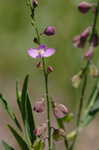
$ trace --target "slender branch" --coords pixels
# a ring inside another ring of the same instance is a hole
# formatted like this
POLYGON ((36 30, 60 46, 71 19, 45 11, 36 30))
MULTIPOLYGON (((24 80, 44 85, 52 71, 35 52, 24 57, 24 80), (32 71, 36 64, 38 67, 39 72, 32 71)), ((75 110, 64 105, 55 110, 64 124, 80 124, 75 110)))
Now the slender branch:
POLYGON ((50 103, 49 99, 48 86, 48 75, 46 71, 46 67, 45 60, 46 59, 42 58, 43 66, 43 70, 45 81, 45 89, 46 93, 47 107, 47 112, 48 126, 48 142, 49 150, 51 150, 51 125, 50 112, 50 103))
MULTIPOLYGON (((82 89, 80 100, 79 108, 78 113, 76 125, 78 129, 80 123, 81 115, 83 107, 84 99, 85 92, 87 83, 87 77, 86 72, 88 68, 89 65, 89 61, 88 61, 83 73, 85 72, 84 77, 84 79, 82 89)), ((90 46, 93 39, 93 37, 96 31, 96 27, 98 18, 99 8, 99 0, 98 0, 95 15, 94 13, 94 17, 92 29, 92 33, 89 40, 90 46)), ((72 144, 70 148, 70 150, 73 150, 74 148, 74 146, 76 142, 77 137, 78 137, 79 132, 77 129, 77 133, 72 144)))

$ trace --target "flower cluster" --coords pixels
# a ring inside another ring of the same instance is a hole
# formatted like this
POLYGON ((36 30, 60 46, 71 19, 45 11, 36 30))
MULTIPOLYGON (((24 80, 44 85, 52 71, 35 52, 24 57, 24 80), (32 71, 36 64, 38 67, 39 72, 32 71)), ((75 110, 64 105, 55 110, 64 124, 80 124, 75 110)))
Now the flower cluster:
MULTIPOLYGON (((91 3, 83 1, 84 2, 82 2, 78 5, 78 9, 82 14, 86 14, 90 11, 88 10, 92 10, 92 12, 95 18, 95 21, 92 26, 87 27, 83 32, 73 38, 73 43, 74 47, 82 49, 86 49, 86 51, 84 51, 84 55, 82 56, 86 59, 85 60, 89 62, 89 65, 87 66, 93 66, 92 60, 94 56, 95 50, 95 49, 99 44, 99 36, 98 32, 96 28, 96 21, 98 10, 97 5, 95 3, 91 3)), ((76 88, 78 88, 84 75, 86 71, 82 71, 86 69, 81 69, 80 73, 77 74, 73 76, 72 81, 73 86, 76 88)), ((98 77, 99 76, 98 71, 94 71, 94 69, 93 70, 91 69, 90 74, 94 77, 98 77), (95 75, 94 76, 94 72, 97 72, 97 75, 95 75), (93 75, 92 73, 92 72, 93 72, 93 75)), ((93 67, 89 67, 89 69, 90 71, 90 68, 93 68, 93 67)), ((95 68, 97 68, 96 66, 95 68)))

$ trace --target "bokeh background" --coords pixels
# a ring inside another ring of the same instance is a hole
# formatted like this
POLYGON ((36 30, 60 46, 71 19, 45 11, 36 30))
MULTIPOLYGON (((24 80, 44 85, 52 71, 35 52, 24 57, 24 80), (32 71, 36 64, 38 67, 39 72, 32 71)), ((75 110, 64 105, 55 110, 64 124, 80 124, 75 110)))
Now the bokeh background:
MULTIPOLYGON (((85 28, 91 24, 93 17, 91 12, 87 15, 83 15, 77 11, 77 4, 82 0, 39 0, 39 6, 36 12, 36 16, 38 24, 39 31, 42 32, 46 26, 51 25, 56 26, 57 32, 56 36, 50 37, 42 36, 42 43, 46 44, 50 47, 56 48, 57 51, 55 55, 48 59, 48 64, 53 65, 55 70, 50 76, 50 80, 49 87, 51 95, 54 97, 55 101, 58 101, 67 105, 72 112, 77 113, 76 109, 77 107, 79 97, 80 89, 76 90, 72 87, 71 78, 74 74, 78 72, 81 66, 82 62, 82 51, 73 47, 72 42, 73 37, 78 34, 82 32, 85 28)), ((16 80, 20 81, 20 89, 22 86, 23 80, 26 74, 30 73, 30 82, 29 86, 30 92, 32 99, 32 103, 37 99, 41 97, 43 93, 44 89, 43 78, 42 72, 37 69, 36 66, 37 61, 30 58, 27 54, 27 49, 36 46, 33 42, 33 38, 35 34, 31 25, 30 14, 28 9, 26 5, 26 0, 0 0, 0 91, 8 100, 19 117, 19 111, 16 105, 15 88, 16 80)), ((90 124, 84 131, 81 135, 77 144, 78 149, 85 150, 97 150, 99 147, 99 140, 98 125, 99 123, 98 118, 90 124)), ((9 131, 6 125, 10 122, 12 123, 10 119, 2 107, 0 105, 0 141, 4 139, 18 149, 17 144, 13 137, 9 131)), ((95 62, 98 66, 99 63, 98 56, 99 53, 97 48, 95 58, 95 62)), ((88 84, 88 92, 90 89, 92 84, 88 84)), ((59 142, 58 148, 63 143, 59 142)), ((3 149, 0 144, 0 149, 3 149)))

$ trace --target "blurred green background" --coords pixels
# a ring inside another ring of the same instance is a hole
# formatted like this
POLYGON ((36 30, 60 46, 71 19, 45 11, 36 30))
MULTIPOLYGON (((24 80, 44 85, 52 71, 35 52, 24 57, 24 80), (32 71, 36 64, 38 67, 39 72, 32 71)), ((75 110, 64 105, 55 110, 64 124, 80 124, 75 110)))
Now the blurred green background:
MULTIPOLYGON (((87 15, 83 15, 77 11, 77 4, 82 0, 39 0, 39 6, 36 12, 36 16, 38 24, 39 31, 42 32, 46 26, 51 25, 56 26, 57 32, 56 36, 50 37, 42 36, 42 43, 46 44, 50 47, 56 48, 57 51, 55 55, 48 59, 48 64, 52 65, 56 69, 50 76, 50 80, 49 87, 51 95, 53 96, 55 100, 65 104, 76 114, 76 107, 78 103, 77 99, 78 99, 80 90, 76 90, 72 87, 71 82, 71 78, 74 74, 78 72, 81 66, 82 62, 82 51, 73 47, 72 42, 73 37, 78 34, 82 32, 85 28, 91 24, 93 17, 91 12, 87 15)), ((30 14, 26 4, 25 0, 0 0, 0 92, 4 94, 4 96, 8 98, 14 109, 18 114, 18 111, 15 100, 15 88, 16 80, 20 80, 20 87, 25 76, 28 72, 30 75, 30 83, 29 87, 31 96, 33 101, 37 99, 42 96, 44 90, 43 77, 42 72, 36 69, 36 63, 38 62, 30 58, 27 54, 27 49, 36 46, 33 42, 34 33, 33 29, 31 25, 30 14)), ((97 126, 97 121, 90 125, 88 129, 83 134, 81 138, 82 149, 90 150, 99 147, 98 141, 99 135, 96 131, 98 127, 97 126), (83 139, 83 135, 87 137, 83 139), (86 138, 89 142, 87 143, 86 138)), ((0 106, 0 111, 1 115, 0 120, 0 139, 5 139, 11 143, 16 146, 17 145, 12 136, 9 132, 6 126, 9 120, 9 119, 4 110, 0 106)), ((98 65, 98 53, 96 50, 95 61, 98 65)), ((90 83, 88 86, 90 90, 90 83)))

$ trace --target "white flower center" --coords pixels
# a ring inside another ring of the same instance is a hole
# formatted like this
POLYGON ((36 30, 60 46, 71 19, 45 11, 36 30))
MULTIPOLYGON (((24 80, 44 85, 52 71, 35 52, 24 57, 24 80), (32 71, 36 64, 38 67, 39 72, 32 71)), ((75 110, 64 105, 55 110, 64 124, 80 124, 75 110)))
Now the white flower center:
POLYGON ((44 53, 45 52, 44 49, 40 49, 39 48, 38 53, 41 57, 44 53))

